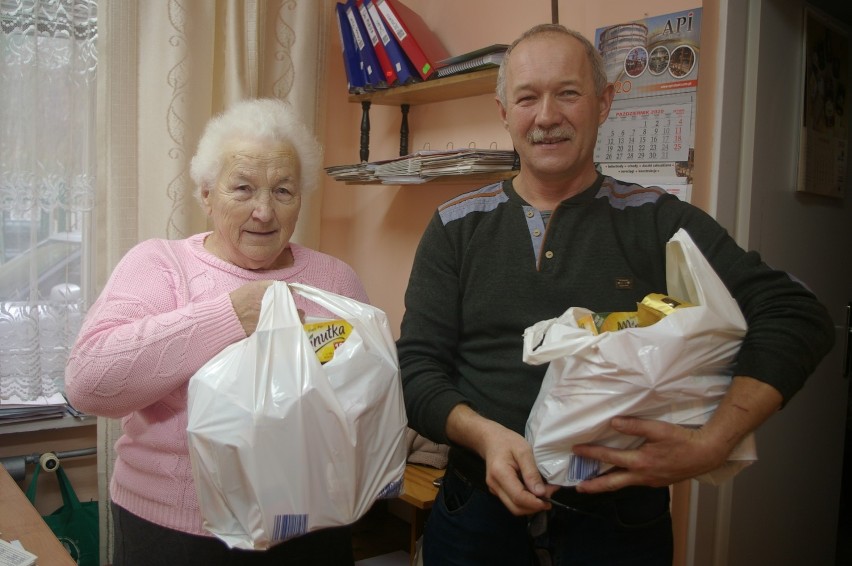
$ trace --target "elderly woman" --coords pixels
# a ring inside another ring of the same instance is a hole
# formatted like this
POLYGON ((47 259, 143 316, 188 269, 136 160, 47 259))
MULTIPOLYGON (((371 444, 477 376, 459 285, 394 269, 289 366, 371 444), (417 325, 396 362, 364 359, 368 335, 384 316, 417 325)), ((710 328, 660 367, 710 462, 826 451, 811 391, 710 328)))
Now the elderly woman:
MULTIPOLYGON (((192 161, 191 172, 200 202, 211 220, 212 231, 180 240, 151 239, 136 245, 117 265, 102 293, 88 313, 66 369, 66 390, 72 405, 88 413, 122 419, 123 434, 116 444, 117 458, 110 486, 115 522, 115 566, 247 564, 353 564, 350 529, 326 529, 284 542, 266 551, 231 550, 203 529, 187 448, 187 384, 195 372, 221 350, 255 332, 263 295, 273 280, 304 283, 367 303, 366 292, 354 271, 342 261, 291 242, 304 193, 318 184, 321 170, 321 147, 285 102, 273 100, 249 100, 238 104, 209 122, 192 161)), ((308 316, 334 318, 332 314, 297 295, 296 306, 308 316)))

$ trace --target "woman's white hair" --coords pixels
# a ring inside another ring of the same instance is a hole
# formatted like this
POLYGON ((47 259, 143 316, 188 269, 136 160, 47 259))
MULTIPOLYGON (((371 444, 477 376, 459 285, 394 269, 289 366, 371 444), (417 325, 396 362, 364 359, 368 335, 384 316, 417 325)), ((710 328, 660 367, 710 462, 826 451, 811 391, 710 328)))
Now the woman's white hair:
POLYGON ((298 118, 290 104, 278 99, 266 98, 240 101, 209 121, 199 142, 196 153, 191 162, 190 174, 195 186, 195 196, 200 202, 202 186, 212 187, 221 171, 223 154, 228 145, 236 141, 256 141, 272 144, 287 142, 292 145, 298 158, 299 184, 303 193, 307 193, 320 184, 322 160, 322 147, 313 134, 298 118))

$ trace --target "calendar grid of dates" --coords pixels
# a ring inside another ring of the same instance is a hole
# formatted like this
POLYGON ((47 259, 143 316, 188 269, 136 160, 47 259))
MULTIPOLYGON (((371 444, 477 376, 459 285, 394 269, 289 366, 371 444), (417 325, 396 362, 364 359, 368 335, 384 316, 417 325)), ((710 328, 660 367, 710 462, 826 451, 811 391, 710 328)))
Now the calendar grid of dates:
POLYGON ((677 161, 687 161, 691 136, 691 106, 678 104, 646 107, 637 107, 612 110, 607 120, 600 128, 595 151, 595 161, 599 163, 677 161))

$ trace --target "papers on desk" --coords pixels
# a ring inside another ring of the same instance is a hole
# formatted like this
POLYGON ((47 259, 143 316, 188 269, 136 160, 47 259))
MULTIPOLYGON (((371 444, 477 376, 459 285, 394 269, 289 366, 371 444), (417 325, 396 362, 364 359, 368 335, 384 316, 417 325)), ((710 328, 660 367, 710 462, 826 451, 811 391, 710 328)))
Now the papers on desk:
POLYGON ((336 180, 352 183, 362 183, 381 182, 385 184, 421 184, 440 176, 480 174, 509 171, 513 169, 515 155, 513 150, 479 149, 472 148, 456 150, 422 150, 393 160, 325 167, 326 172, 336 180))
POLYGON ((0 538, 0 566, 30 566, 36 564, 37 556, 23 549, 19 541, 8 542, 0 538))
POLYGON ((62 417, 68 412, 70 407, 62 393, 55 393, 50 396, 41 396, 33 400, 26 401, 13 396, 9 399, 0 401, 0 424, 14 423, 62 417))

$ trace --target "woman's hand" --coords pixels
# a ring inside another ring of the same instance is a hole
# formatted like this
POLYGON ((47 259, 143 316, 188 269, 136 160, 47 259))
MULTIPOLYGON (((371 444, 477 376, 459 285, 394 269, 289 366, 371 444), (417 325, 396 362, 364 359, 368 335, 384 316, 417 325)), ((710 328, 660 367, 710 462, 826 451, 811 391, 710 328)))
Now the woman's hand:
POLYGON ((272 285, 273 280, 263 280, 248 283, 238 288, 230 293, 230 298, 234 309, 240 321, 247 336, 251 335, 256 329, 259 317, 263 297, 267 288, 272 285))

